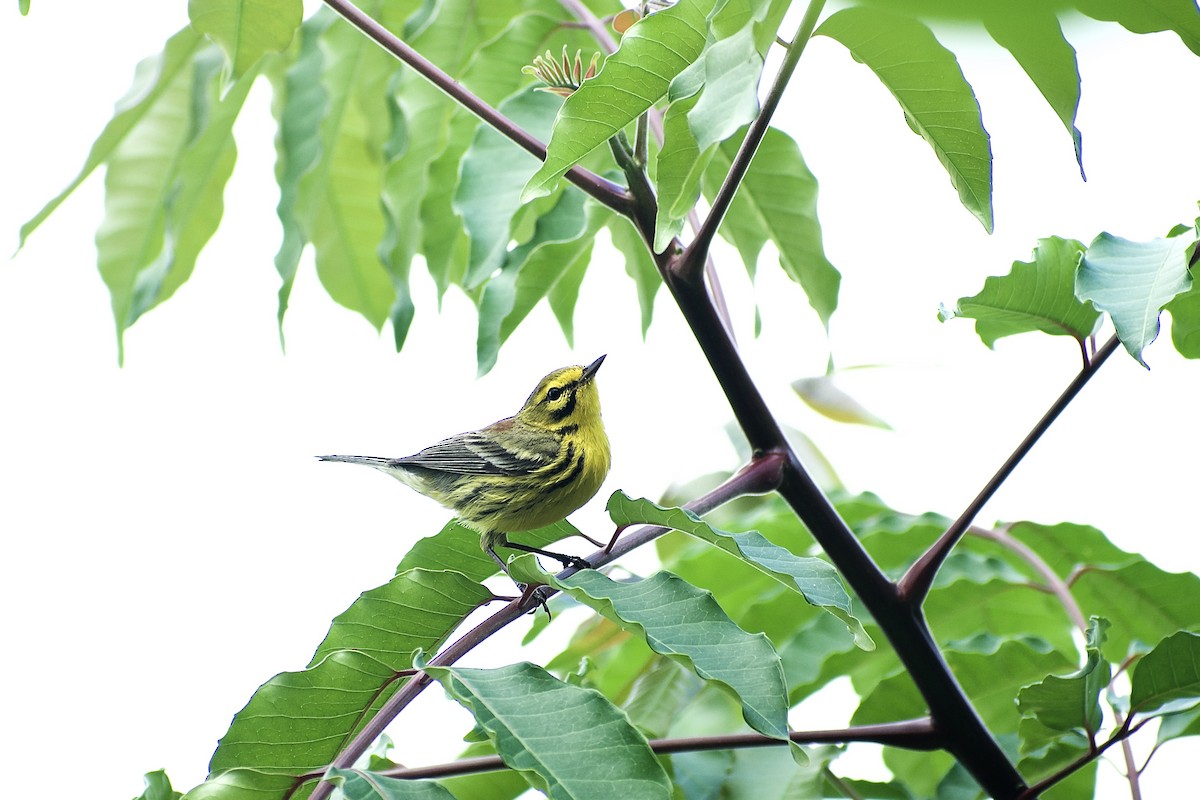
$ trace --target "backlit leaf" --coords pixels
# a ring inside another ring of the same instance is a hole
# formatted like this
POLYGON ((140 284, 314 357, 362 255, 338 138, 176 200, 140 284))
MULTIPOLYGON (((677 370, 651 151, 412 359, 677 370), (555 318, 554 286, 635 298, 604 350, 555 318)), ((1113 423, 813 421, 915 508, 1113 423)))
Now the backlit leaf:
POLYGON ((1156 239, 1149 242, 1137 242, 1102 233, 1089 246, 1077 273, 1076 292, 1081 299, 1091 300, 1095 306, 1110 315, 1122 343, 1130 354, 1143 366, 1147 366, 1141 353, 1159 334, 1161 309, 1175 297, 1187 291, 1192 285, 1185 254, 1189 242, 1182 238, 1156 239))
POLYGON ((927 27, 914 18, 868 7, 852 7, 834 13, 817 28, 814 34, 828 36, 842 43, 856 59, 870 67, 899 103, 911 128, 929 143, 949 175, 963 205, 978 218, 989 233, 993 230, 992 203, 992 160, 989 136, 983 126, 978 102, 953 53, 942 46, 927 27))
POLYGON ((287 48, 300 24, 303 14, 303 0, 189 0, 188 12, 193 28, 217 43, 225 53, 230 63, 233 78, 237 79, 257 63, 264 54, 282 51, 287 48))

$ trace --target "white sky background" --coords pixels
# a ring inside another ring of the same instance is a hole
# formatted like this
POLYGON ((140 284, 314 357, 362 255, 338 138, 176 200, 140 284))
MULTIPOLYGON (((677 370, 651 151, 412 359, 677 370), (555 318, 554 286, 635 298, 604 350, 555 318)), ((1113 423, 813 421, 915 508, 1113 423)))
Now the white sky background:
MULTIPOLYGON (((609 354, 599 379, 614 452, 614 469, 597 499, 572 517, 584 530, 607 536, 602 499, 615 489, 656 498, 670 482, 737 465, 721 429, 730 417, 721 393, 664 291, 647 341, 639 336, 635 293, 617 257, 592 265, 576 313, 576 349, 568 348, 546 308, 539 308, 506 345, 492 374, 475 381, 473 308, 453 289, 438 316, 432 283, 420 268, 413 272, 418 314, 405 352, 323 294, 309 260, 302 265, 285 327, 289 352, 281 354, 275 328, 277 227, 267 86, 257 86, 239 130, 240 155, 221 228, 183 289, 127 332, 125 368, 118 369, 107 293, 95 269, 93 236, 102 212, 101 180, 95 175, 0 272, 0 534, 5 542, 0 605, 6 636, 2 673, 7 793, 17 797, 45 794, 46 779, 90 786, 88 797, 133 797, 143 772, 163 766, 183 790, 200 781, 216 740, 256 686, 280 670, 302 668, 334 616, 362 591, 386 581, 411 542, 440 528, 446 513, 383 475, 313 459, 328 452, 403 455, 450 434, 512 414, 543 372, 609 354)), ((1137 36, 1085 21, 1070 35, 1079 52, 1085 91, 1079 117, 1089 182, 1080 182, 1068 135, 1009 56, 993 46, 960 57, 981 101, 995 156, 996 234, 990 238, 958 202, 941 167, 873 75, 829 39, 811 42, 780 115, 822 183, 820 210, 828 255, 845 277, 831 340, 838 365, 883 365, 845 375, 842 384, 896 429, 890 432, 827 423, 805 408, 787 387, 792 379, 823 372, 828 348, 803 295, 764 253, 756 288, 728 256, 720 269, 747 361, 780 419, 815 438, 852 490, 874 490, 900 509, 957 514, 1075 373, 1080 359, 1073 341, 1034 336, 1002 340, 995 353, 981 345, 970 322, 937 323, 937 305, 974 292, 1049 234, 1089 240, 1102 230, 1144 241, 1195 217, 1200 181, 1196 141, 1200 63, 1172 34, 1137 36), (763 337, 753 339, 753 302, 763 308, 763 337)), ((985 510, 980 522, 1023 518, 1096 524, 1118 544, 1172 570, 1200 570, 1194 505, 1195 401, 1200 372, 1162 341, 1147 352, 1151 373, 1118 352, 985 510)), ((140 60, 185 22, 185 3, 139 0, 119 5, 35 2, 29 18, 1 10, 0 252, 14 252, 18 227, 73 177, 140 60)), ((402 716, 396 757, 415 764, 453 755, 467 723, 455 715, 455 727, 435 737, 402 716)), ((1193 738, 1159 752, 1144 781, 1147 797, 1167 797, 1200 752, 1193 738)), ((499 664, 515 659, 503 642, 470 663, 499 664)), ((1114 769, 1103 767, 1104 797, 1126 796, 1114 769)), ((420 704, 440 716, 451 706, 434 690, 420 704)), ((839 725, 851 709, 838 708, 827 722, 839 725)))

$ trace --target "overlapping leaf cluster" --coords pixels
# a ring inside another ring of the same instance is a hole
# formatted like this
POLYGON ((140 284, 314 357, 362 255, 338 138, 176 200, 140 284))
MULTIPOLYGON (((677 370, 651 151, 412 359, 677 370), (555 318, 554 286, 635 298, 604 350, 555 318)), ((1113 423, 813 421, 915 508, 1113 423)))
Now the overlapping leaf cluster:
MULTIPOLYGON (((785 0, 682 0, 654 10, 625 33, 619 48, 566 101, 535 90, 521 69, 540 51, 591 49, 590 33, 553 0, 372 0, 363 9, 516 126, 549 142, 544 162, 526 154, 326 11, 302 21, 297 0, 191 0, 192 24, 144 63, 74 183, 25 226, 26 236, 91 172, 105 166, 106 216, 97 237, 100 272, 109 286, 119 334, 185 283, 221 217, 221 195, 236 158, 231 129, 258 75, 271 80, 278 131, 280 321, 306 247, 329 295, 403 343, 416 310, 407 285, 414 264, 423 263, 443 293, 456 286, 478 304, 478 365, 490 369, 504 341, 543 298, 569 338, 581 281, 603 230, 626 259, 647 325, 659 280, 653 256, 685 243, 684 222, 699 200, 717 198, 758 113, 760 74, 790 4, 785 0), (561 180, 575 166, 623 181, 631 164, 647 168, 657 201, 646 239, 612 208, 561 180), (626 149, 658 115, 664 137, 641 153, 626 149)), ((795 706, 846 676, 860 699, 853 726, 924 719, 927 704, 878 625, 850 594, 792 511, 773 499, 741 505, 727 524, 615 494, 609 506, 615 524, 652 523, 682 532, 660 540, 661 571, 649 576, 583 571, 552 583, 561 593, 551 606, 580 603, 596 612, 551 664, 474 669, 424 663, 492 593, 479 583, 496 570, 471 532, 452 524, 405 555, 392 582, 366 592, 336 619, 307 668, 272 677, 237 714, 212 759, 210 778, 188 798, 301 798, 423 666, 478 721, 470 754, 495 752, 513 772, 502 779, 463 777, 430 784, 340 767, 327 772, 349 798, 514 798, 531 786, 554 798, 762 798, 764 782, 781 796, 976 797, 979 787, 947 751, 916 746, 885 751, 895 781, 883 785, 841 779, 832 767, 839 749, 724 750, 655 756, 647 739, 752 730, 781 743, 806 726, 795 706)), ((1094 528, 1022 522, 997 531, 977 530, 950 556, 922 607, 943 656, 990 732, 1006 743, 1030 781, 1079 765, 1053 792, 1059 799, 1093 795, 1096 749, 1158 715, 1160 741, 1200 733, 1200 578, 1167 572, 1113 546, 1094 528), (1129 673, 1129 692, 1112 676, 1129 673)), ((830 13, 816 28, 877 74, 946 171, 964 206, 991 231, 991 148, 973 89, 933 30, 944 17, 979 25, 1011 52, 1067 128, 1082 169, 1078 69, 1055 13, 1070 7, 1139 32, 1170 29, 1200 53, 1200 15, 1183 0, 1159 0, 1136 7, 1113 0, 994 4, 870 0, 830 13)), ((1195 228, 1182 226, 1165 239, 1140 244, 1103 233, 1089 245, 1052 237, 952 313, 974 319, 984 342, 1035 329, 1088 343, 1106 314, 1135 359, 1157 334, 1161 309, 1172 311, 1175 346, 1187 356, 1200 356, 1200 296, 1189 272, 1195 228)), ((816 181, 789 135, 768 128, 720 228, 752 272, 768 242, 826 324, 837 306, 840 275, 824 255, 816 209, 816 181)), ((948 528, 949 519, 900 514, 870 495, 842 497, 836 509, 883 572, 896 579, 948 528)), ((144 797, 177 797, 162 774, 152 774, 144 797)), ((535 545, 572 535, 565 523, 529 535, 535 545)), ((617 10, 615 1, 586 3, 597 16, 617 10)))

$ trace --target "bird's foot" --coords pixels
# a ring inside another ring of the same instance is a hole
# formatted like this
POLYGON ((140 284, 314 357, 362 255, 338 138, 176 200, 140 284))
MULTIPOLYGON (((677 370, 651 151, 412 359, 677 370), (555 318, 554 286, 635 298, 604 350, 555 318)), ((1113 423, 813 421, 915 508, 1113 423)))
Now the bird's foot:
POLYGON ((547 617, 551 618, 551 613, 546 602, 554 591, 549 587, 541 584, 518 584, 522 592, 519 602, 519 607, 523 610, 534 614, 539 607, 546 611, 547 617))

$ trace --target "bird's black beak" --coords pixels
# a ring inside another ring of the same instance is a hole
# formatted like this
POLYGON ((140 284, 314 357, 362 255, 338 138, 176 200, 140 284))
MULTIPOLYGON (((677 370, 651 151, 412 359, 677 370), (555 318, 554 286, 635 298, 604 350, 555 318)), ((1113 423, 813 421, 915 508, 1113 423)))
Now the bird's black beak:
POLYGON ((602 355, 582 370, 581 383, 586 383, 590 381, 598 370, 605 359, 607 355, 602 355))

